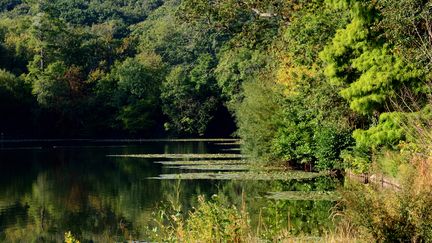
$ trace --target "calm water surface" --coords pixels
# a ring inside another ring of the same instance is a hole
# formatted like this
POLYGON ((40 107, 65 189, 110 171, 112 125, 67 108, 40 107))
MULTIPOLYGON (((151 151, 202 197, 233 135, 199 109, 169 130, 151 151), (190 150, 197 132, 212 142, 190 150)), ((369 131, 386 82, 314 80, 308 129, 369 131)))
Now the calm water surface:
POLYGON ((168 159, 119 158, 106 156, 116 154, 135 154, 236 153, 236 145, 221 145, 216 142, 195 141, 191 142, 113 142, 88 142, 68 142, 35 143, 4 145, 0 151, 0 242, 61 242, 64 238, 64 233, 71 230, 82 242, 121 241, 132 239, 145 240, 146 230, 152 223, 158 208, 170 201, 175 201, 183 206, 185 212, 196 204, 197 195, 209 196, 218 193, 228 201, 237 205, 241 204, 243 194, 249 209, 253 224, 255 224, 259 215, 281 228, 289 226, 293 234, 303 233, 317 235, 332 227, 330 211, 335 202, 302 200, 298 201, 277 201, 264 198, 268 191, 290 191, 333 190, 336 184, 329 178, 321 178, 296 181, 263 181, 165 180, 147 179, 162 174, 186 172, 178 169, 171 169, 155 162, 168 159))

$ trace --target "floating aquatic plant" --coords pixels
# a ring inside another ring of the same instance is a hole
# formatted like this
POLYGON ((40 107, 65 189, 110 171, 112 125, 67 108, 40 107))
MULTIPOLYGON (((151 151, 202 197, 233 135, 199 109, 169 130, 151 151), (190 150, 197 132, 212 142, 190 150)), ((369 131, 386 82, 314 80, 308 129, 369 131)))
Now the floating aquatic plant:
POLYGON ((239 152, 242 150, 239 148, 225 148, 227 149, 222 149, 222 151, 233 152, 239 152))
MULTIPOLYGON (((204 164, 179 164, 181 163, 173 164, 164 164, 166 169, 167 168, 173 169, 190 170, 215 171, 264 171, 279 170, 283 170, 286 168, 280 167, 259 167, 252 165, 254 164, 246 163, 234 163, 230 162, 232 163, 226 163, 204 164)), ((219 161, 222 162, 224 161, 219 161)))
POLYGON ((240 154, 125 154, 123 155, 106 155, 109 157, 116 157, 137 158, 165 158, 176 159, 180 159, 185 158, 183 159, 194 158, 213 159, 217 158, 224 159, 245 158, 245 156, 240 154))
POLYGON ((247 165, 239 165, 233 164, 235 165, 186 165, 168 166, 164 167, 167 168, 174 169, 189 170, 193 170, 212 171, 246 171, 251 169, 251 166, 247 165))
POLYGON ((222 142, 214 143, 215 145, 226 146, 232 146, 239 145, 243 144, 239 141, 234 141, 236 142, 222 142))
POLYGON ((244 160, 178 160, 174 161, 157 161, 153 162, 156 163, 164 165, 232 165, 245 164, 249 163, 248 161, 244 160))
MULTIPOLYGON (((206 138, 208 139, 201 138, 193 139, 187 138, 189 139, 98 139, 94 140, 84 139, 80 140, 76 139, 75 141, 84 141, 105 142, 211 142, 220 143, 235 144, 240 143, 240 139, 230 138, 206 138)), ((55 140, 56 139, 51 140, 47 139, 49 140, 24 140, 27 141, 66 141, 61 139, 55 140)), ((21 140, 16 140, 19 141, 21 140)))
POLYGON ((266 197, 270 199, 281 200, 302 200, 323 201, 336 201, 340 199, 340 195, 337 192, 333 191, 283 191, 281 192, 269 192, 267 196, 266 197))
POLYGON ((271 172, 251 171, 246 172, 230 172, 194 173, 167 174, 162 174, 157 177, 150 177, 147 179, 155 179, 170 180, 174 179, 187 180, 197 180, 201 179, 220 180, 293 180, 310 179, 326 175, 329 173, 320 172, 322 173, 307 172, 299 171, 271 172))

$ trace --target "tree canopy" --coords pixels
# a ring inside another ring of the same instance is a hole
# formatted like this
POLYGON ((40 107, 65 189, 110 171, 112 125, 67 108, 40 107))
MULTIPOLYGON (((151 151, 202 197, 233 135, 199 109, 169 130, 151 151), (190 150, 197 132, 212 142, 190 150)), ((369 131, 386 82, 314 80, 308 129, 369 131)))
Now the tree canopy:
POLYGON ((276 161, 321 169, 328 169, 350 166, 361 171, 367 169, 377 151, 399 149, 401 144, 413 142, 413 130, 406 128, 406 123, 413 118, 423 122, 429 117, 430 105, 428 100, 431 59, 429 1, 362 0, 238 1, 168 0, 127 1, 73 0, 8 0, 0 2, 0 114, 9 114, 1 121, 0 131, 8 136, 59 137, 180 136, 184 137, 207 136, 238 136, 243 139, 243 151, 266 161, 276 161))

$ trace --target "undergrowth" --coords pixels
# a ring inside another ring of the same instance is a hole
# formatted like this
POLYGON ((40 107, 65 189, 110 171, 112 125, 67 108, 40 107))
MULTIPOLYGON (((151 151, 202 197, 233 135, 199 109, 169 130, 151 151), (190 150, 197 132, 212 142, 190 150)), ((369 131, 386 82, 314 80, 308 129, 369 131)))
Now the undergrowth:
POLYGON ((335 231, 330 231, 319 237, 306 235, 292 235, 288 225, 284 228, 280 228, 276 231, 264 221, 259 224, 257 228, 252 227, 245 200, 243 200, 240 208, 224 203, 219 196, 215 195, 210 199, 207 199, 203 196, 199 196, 197 206, 192 208, 184 218, 178 208, 170 206, 165 208, 161 208, 155 215, 153 227, 148 227, 148 236, 152 241, 163 242, 268 242, 363 242, 354 237, 353 231, 347 224, 338 226, 335 231))

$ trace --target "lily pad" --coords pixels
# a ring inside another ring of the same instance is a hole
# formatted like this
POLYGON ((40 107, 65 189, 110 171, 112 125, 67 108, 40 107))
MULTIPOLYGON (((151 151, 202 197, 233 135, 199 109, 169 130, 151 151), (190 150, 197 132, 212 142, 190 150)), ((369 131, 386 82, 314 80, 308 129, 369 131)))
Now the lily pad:
POLYGON ((137 158, 163 158, 176 159, 180 159, 184 158, 185 159, 192 158, 213 159, 219 158, 220 159, 228 159, 241 158, 245 158, 245 156, 240 154, 126 154, 124 155, 106 155, 109 157, 116 157, 137 158))
POLYGON ((246 171, 251 169, 251 166, 247 165, 240 165, 236 164, 232 165, 225 164, 227 165, 220 164, 218 165, 188 165, 168 166, 164 167, 167 168, 175 169, 188 170, 193 170, 212 171, 246 171))
MULTIPOLYGON (((199 138, 193 139, 187 138, 189 139, 101 139, 93 140, 83 139, 81 140, 77 139, 74 141, 87 141, 106 142, 200 142, 231 143, 240 143, 240 139, 230 138, 199 138)), ((60 139, 57 140, 53 139, 55 140, 24 140, 27 141, 64 141, 60 139)), ((23 140, 15 140, 18 141, 25 141, 23 140)))
POLYGON ((230 146, 241 145, 241 142, 239 141, 235 141, 233 142, 222 142, 214 143, 215 145, 226 146, 230 146))
POLYGON ((153 163, 158 163, 164 165, 232 165, 247 164, 248 162, 244 160, 179 160, 175 161, 157 161, 153 163))
POLYGON ((227 149, 222 149, 222 151, 231 152, 239 152, 242 150, 239 148, 225 148, 227 149))
POLYGON ((247 172, 231 172, 199 173, 191 173, 169 174, 162 174, 157 177, 150 177, 147 179, 176 180, 201 180, 199 179, 206 180, 253 180, 257 181, 262 180, 293 180, 310 179, 326 175, 329 173, 320 172, 322 173, 306 172, 299 171, 277 172, 267 172, 249 171, 247 172))
POLYGON ((340 195, 337 192, 333 191, 283 191, 281 192, 269 192, 267 196, 266 197, 271 199, 280 200, 300 200, 321 201, 336 201, 340 199, 340 195))
MULTIPOLYGON (((226 161, 219 161, 211 164, 194 164, 189 163, 185 164, 179 163, 171 164, 168 162, 164 164, 166 169, 167 168, 173 169, 190 170, 213 171, 274 171, 278 170, 281 171, 286 169, 282 167, 259 167, 254 165, 250 163, 234 163, 236 162, 222 163, 226 161)), ((185 162, 190 162, 189 160, 185 162)))

